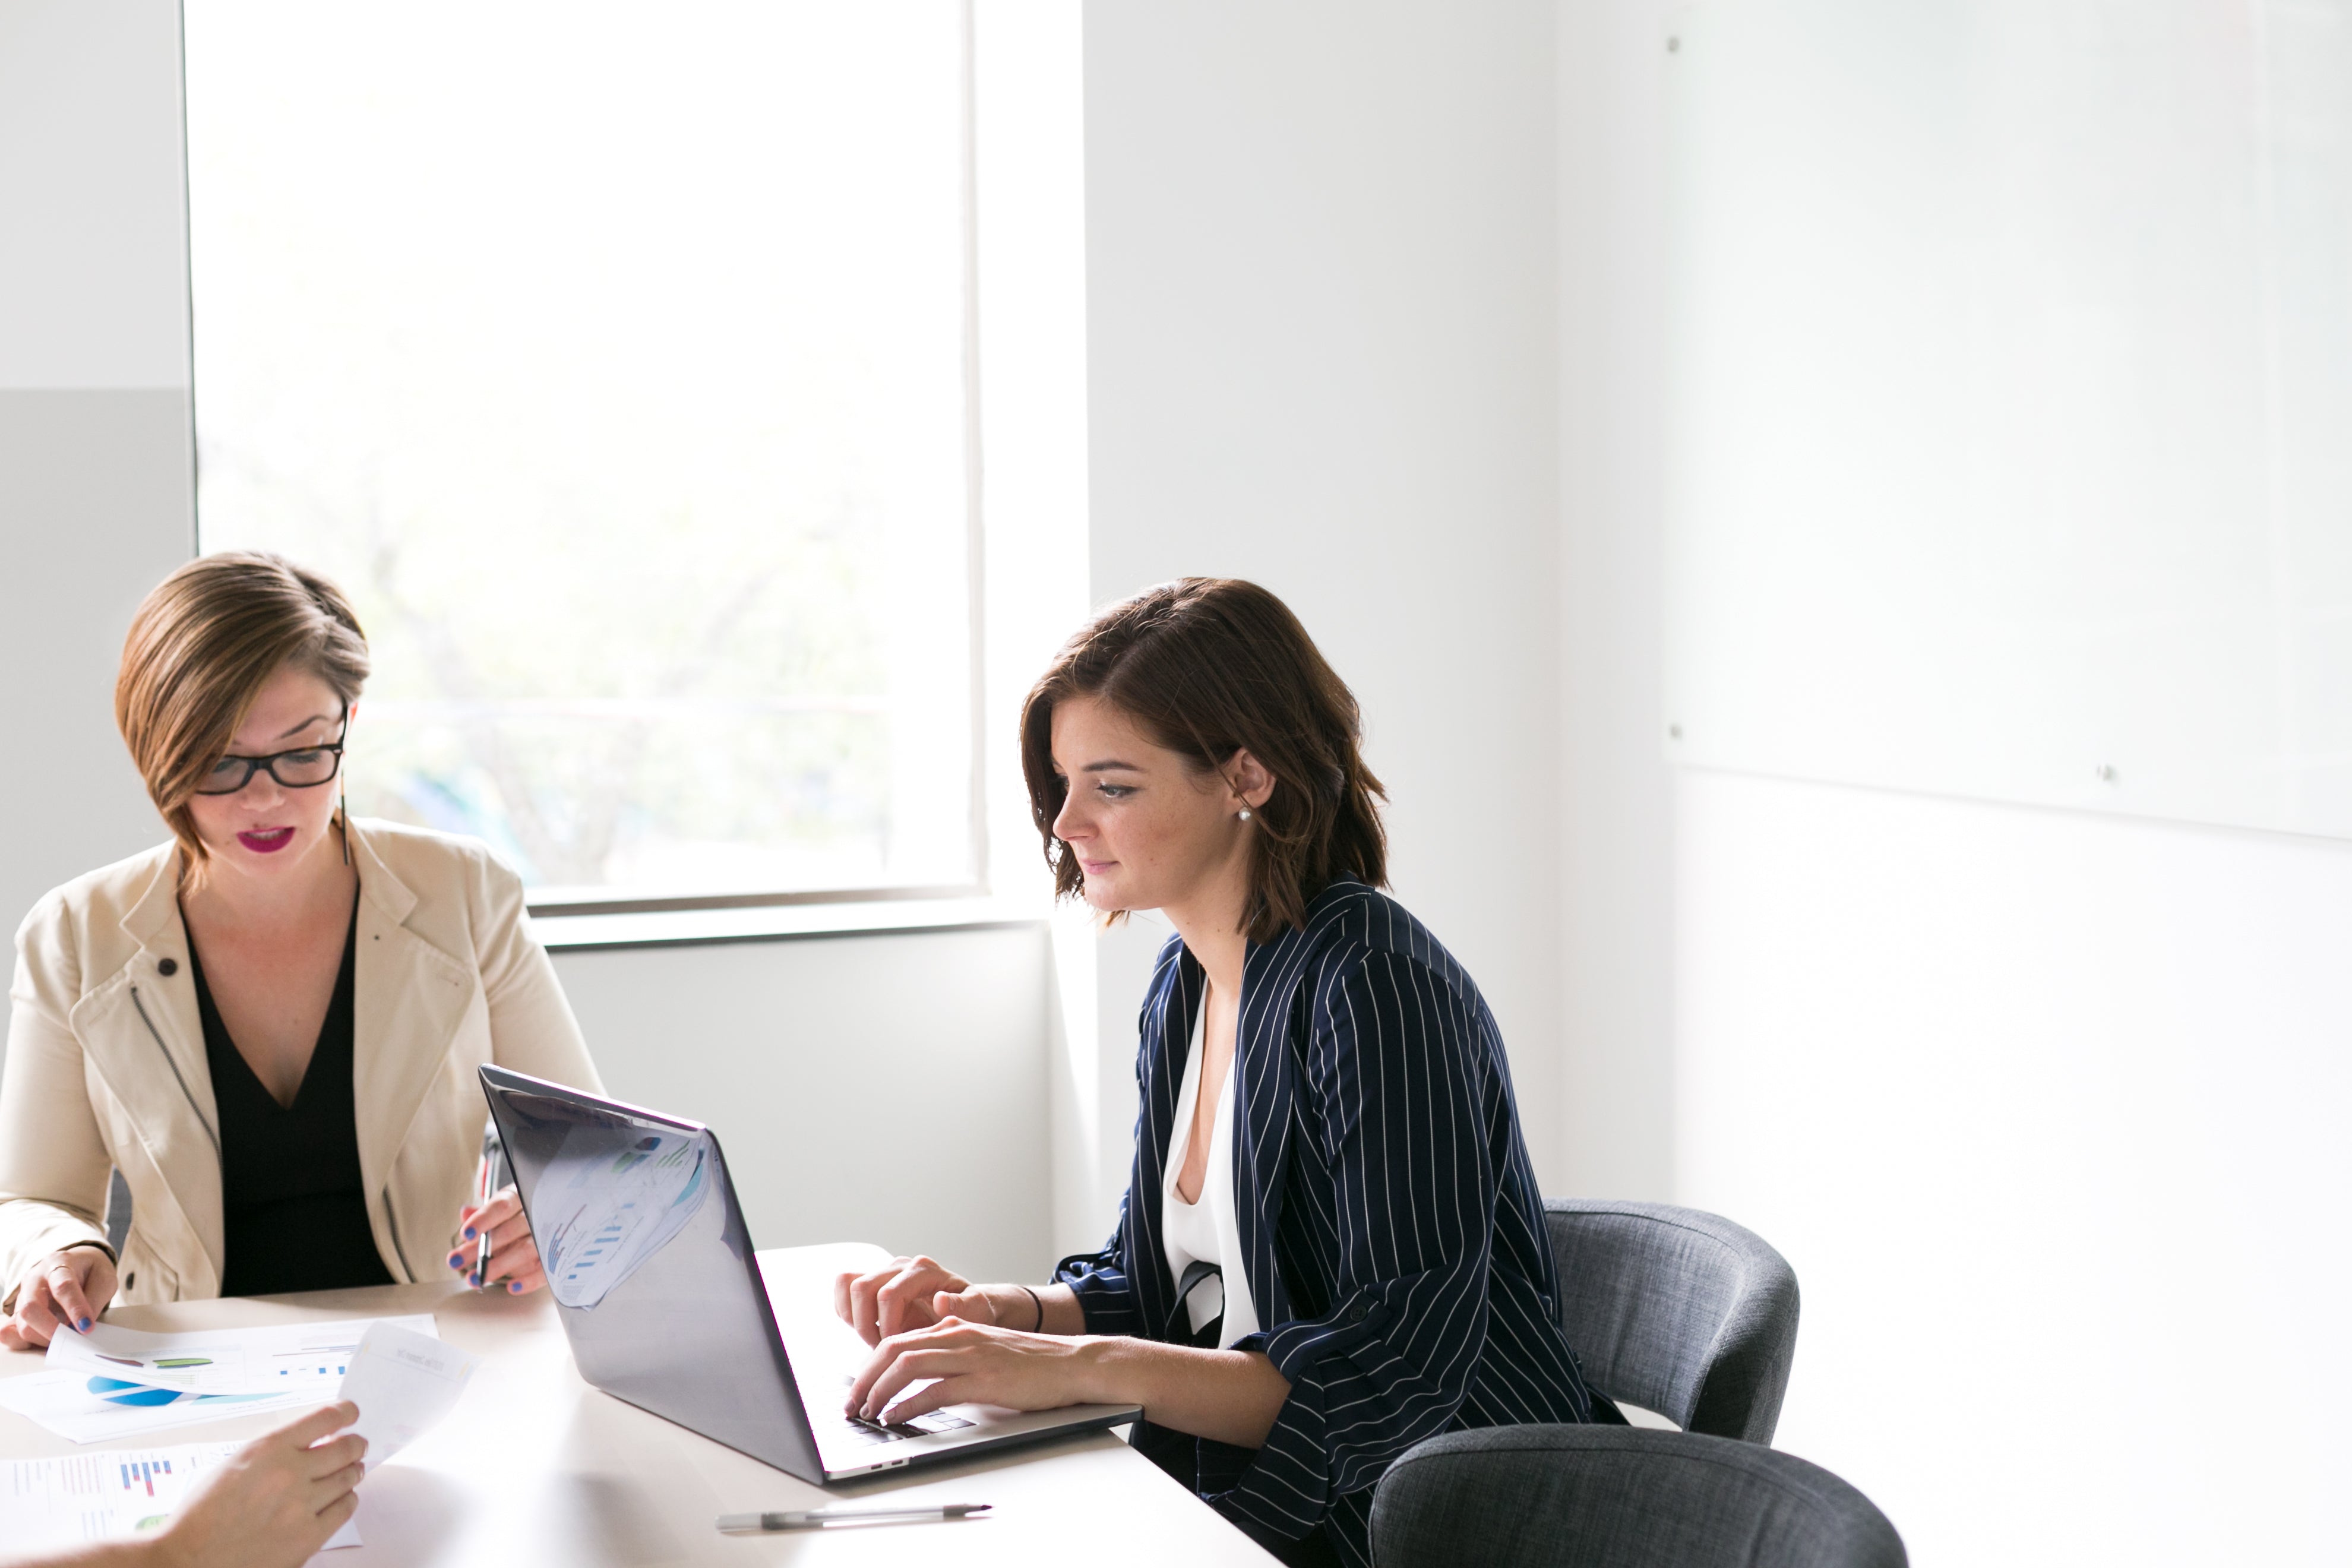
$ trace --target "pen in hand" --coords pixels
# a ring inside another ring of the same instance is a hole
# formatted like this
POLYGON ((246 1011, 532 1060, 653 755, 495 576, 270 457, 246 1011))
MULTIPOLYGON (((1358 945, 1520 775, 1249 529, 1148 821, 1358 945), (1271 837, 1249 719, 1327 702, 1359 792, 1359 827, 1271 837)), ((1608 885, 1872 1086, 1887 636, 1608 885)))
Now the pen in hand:
POLYGON ((480 1221, 480 1210, 487 1207, 491 1196, 490 1186, 494 1163, 486 1152, 481 1162, 478 1181, 478 1204, 477 1223, 481 1226, 478 1237, 476 1264, 470 1282, 476 1289, 483 1289, 488 1283, 487 1269, 491 1249, 489 1226, 480 1221))
POLYGON ((831 1508, 793 1511, 725 1514, 718 1517, 717 1528, 723 1531, 774 1531, 802 1529, 820 1529, 834 1522, 849 1523, 891 1521, 912 1522, 956 1520, 991 1511, 992 1504, 954 1504, 950 1505, 861 1508, 831 1508))

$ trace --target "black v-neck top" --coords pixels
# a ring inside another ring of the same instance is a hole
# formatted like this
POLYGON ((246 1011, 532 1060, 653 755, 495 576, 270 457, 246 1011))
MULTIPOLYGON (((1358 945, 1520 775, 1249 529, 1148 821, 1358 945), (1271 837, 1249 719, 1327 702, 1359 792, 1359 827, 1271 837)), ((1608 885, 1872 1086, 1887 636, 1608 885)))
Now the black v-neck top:
POLYGON ((393 1283, 374 1243, 366 1207, 356 1136, 354 1089, 356 900, 332 997, 313 1053, 291 1107, 280 1106, 241 1056, 218 1013, 192 939, 190 959, 219 1122, 226 1228, 223 1296, 246 1296, 393 1283))

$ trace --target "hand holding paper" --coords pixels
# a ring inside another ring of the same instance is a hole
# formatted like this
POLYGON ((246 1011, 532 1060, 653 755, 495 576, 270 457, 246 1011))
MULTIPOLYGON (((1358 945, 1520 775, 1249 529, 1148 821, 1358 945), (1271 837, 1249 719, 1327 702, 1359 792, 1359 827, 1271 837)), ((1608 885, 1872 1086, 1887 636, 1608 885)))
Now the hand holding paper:
POLYGON ((349 1408, 330 1405, 243 1446, 217 1443, 164 1450, 116 1450, 62 1458, 0 1462, 0 1551, 62 1550, 108 1540, 166 1536, 171 1543, 170 1561, 201 1567, 293 1568, 320 1550, 359 1545, 361 1537, 352 1521, 359 1443, 349 1434, 332 1437, 349 1408))

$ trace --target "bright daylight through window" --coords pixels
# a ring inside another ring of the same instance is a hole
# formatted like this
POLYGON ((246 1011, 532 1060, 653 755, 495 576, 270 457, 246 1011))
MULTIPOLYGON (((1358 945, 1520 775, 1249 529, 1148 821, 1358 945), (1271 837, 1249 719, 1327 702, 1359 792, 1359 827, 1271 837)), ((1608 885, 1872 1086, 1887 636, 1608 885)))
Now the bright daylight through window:
POLYGON ((522 868, 539 902, 969 886, 976 873, 965 25, 956 0, 696 0, 652 8, 551 0, 380 5, 186 0, 185 39, 199 525, 203 549, 270 548, 338 578, 357 603, 377 664, 351 738, 352 810, 480 836, 522 868))

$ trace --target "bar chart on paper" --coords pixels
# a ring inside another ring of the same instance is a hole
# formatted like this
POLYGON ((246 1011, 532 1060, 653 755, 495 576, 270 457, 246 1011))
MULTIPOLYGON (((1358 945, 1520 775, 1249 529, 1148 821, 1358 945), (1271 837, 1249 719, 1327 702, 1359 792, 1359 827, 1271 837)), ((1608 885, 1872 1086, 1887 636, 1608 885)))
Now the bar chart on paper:
MULTIPOLYGON (((47 1551, 150 1533, 163 1528, 202 1480, 236 1452, 236 1444, 216 1443, 167 1449, 110 1452, 0 1463, 0 1547, 10 1552, 47 1551)), ((355 1521, 348 1521, 325 1545, 330 1549, 361 1544, 355 1521)))
POLYGON ((12 1549, 56 1547, 118 1538, 160 1528, 199 1478, 234 1451, 234 1445, 215 1444, 168 1450, 101 1453, 0 1464, 0 1536, 12 1549))

